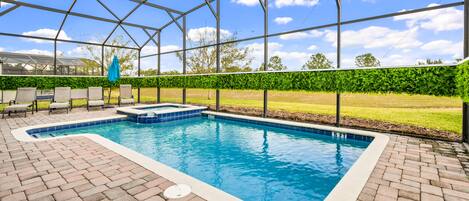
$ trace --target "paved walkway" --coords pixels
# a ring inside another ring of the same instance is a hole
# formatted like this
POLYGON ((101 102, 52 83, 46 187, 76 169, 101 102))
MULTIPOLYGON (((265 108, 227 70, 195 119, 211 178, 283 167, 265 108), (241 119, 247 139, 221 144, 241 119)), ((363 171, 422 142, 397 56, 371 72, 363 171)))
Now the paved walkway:
MULTIPOLYGON (((9 200, 147 200, 163 200, 161 192, 173 183, 149 171, 113 152, 83 137, 55 140, 45 142, 25 143, 16 141, 10 133, 11 129, 32 125, 64 121, 102 117, 114 114, 114 110, 87 112, 81 109, 74 109, 73 113, 47 115, 46 111, 34 115, 28 114, 27 118, 18 117, 0 120, 0 201, 9 200)), ((465 200, 469 200, 469 154, 462 144, 435 141, 401 136, 391 135, 391 140, 361 194, 358 200, 465 200)), ((202 199, 192 194, 186 200, 196 201, 202 199)))
MULTIPOLYGON (((162 192, 173 183, 158 175, 103 147, 84 137, 79 137, 41 142, 27 143, 19 142, 9 133, 13 129, 33 125, 56 122, 103 117, 116 113, 110 109, 105 111, 87 112, 82 109, 74 109, 71 114, 59 114, 47 115, 47 112, 40 112, 33 115, 29 114, 27 118, 17 117, 0 120, 0 201, 43 200, 65 200, 76 201, 83 200, 87 201, 104 200, 120 200, 124 201, 141 200, 152 200, 156 201, 163 200, 162 192)), ((192 194, 182 200, 198 201, 202 199, 192 194)))
POLYGON ((365 201, 378 200, 400 200, 405 201, 409 200, 436 201, 442 200, 455 201, 469 201, 469 153, 462 144, 430 140, 401 136, 392 135, 391 139, 361 194, 359 200, 365 201))

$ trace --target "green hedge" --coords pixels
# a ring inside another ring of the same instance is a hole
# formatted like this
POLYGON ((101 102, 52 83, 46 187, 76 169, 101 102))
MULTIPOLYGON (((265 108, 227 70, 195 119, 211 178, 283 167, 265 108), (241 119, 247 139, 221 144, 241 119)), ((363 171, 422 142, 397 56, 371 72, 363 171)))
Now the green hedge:
MULTIPOLYGON (((123 78, 113 85, 124 84, 131 84, 135 87, 190 88, 248 89, 260 90, 264 89, 271 90, 298 90, 332 92, 388 93, 401 93, 443 96, 461 96, 467 101, 469 96, 469 66, 467 62, 457 67, 450 66, 438 67, 397 68, 365 69, 330 71, 288 72, 233 74, 202 75, 180 76, 141 77, 137 78, 133 77, 123 78)), ((73 88, 85 88, 91 86, 100 86, 109 87, 110 83, 103 77, 82 77, 24 76, 0 76, 0 89, 5 90, 11 90, 20 87, 36 87, 40 89, 49 89, 59 86, 69 86, 73 88)))
POLYGON ((469 61, 467 61, 457 66, 457 74, 456 79, 457 91, 456 93, 462 98, 464 102, 469 102, 469 61))

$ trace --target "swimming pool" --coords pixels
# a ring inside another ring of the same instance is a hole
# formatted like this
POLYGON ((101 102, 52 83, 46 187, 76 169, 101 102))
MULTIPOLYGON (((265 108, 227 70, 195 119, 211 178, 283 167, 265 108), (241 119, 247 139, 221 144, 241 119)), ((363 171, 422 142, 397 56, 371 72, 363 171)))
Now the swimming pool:
POLYGON ((126 120, 109 123, 37 133, 38 137, 44 137, 88 133, 95 133, 153 159, 161 162, 244 200, 323 200, 365 150, 373 138, 355 135, 343 135, 327 131, 287 126, 222 117, 209 117, 204 115, 180 120, 151 124, 139 124, 126 120))

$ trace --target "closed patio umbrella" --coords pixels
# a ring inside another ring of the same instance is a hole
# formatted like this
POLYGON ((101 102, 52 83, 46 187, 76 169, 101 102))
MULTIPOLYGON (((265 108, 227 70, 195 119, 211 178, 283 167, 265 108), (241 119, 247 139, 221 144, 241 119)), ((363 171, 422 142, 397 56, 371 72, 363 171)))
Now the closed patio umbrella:
POLYGON ((108 105, 110 102, 112 88, 112 84, 119 80, 120 78, 120 68, 119 61, 117 57, 118 56, 114 56, 113 60, 111 64, 108 69, 108 73, 107 77, 109 82, 111 82, 110 90, 108 100, 108 105))

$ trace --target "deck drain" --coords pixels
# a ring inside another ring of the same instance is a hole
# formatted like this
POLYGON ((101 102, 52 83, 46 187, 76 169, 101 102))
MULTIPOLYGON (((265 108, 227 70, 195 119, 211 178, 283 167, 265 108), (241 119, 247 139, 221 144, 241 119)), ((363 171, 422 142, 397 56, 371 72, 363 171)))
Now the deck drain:
POLYGON ((191 192, 191 187, 185 184, 179 184, 171 186, 164 191, 164 196, 169 199, 175 199, 182 198, 190 194, 191 192))

